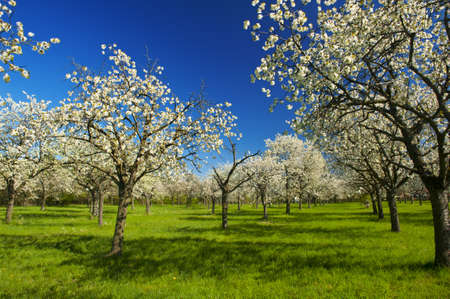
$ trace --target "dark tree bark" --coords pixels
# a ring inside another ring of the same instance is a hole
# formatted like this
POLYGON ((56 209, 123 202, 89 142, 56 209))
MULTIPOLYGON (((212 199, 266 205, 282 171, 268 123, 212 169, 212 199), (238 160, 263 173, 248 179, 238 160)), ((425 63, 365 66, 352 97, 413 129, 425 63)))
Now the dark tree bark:
POLYGON ((308 207, 309 208, 311 208, 311 199, 308 197, 307 201, 308 207))
POLYGON ((103 226, 103 214, 104 198, 102 193, 100 189, 97 193, 98 197, 98 224, 99 226, 103 226))
POLYGON ((394 232, 400 232, 400 228, 398 212, 395 197, 395 191, 391 190, 386 190, 386 194, 387 200, 389 204, 390 215, 391 225, 391 231, 394 232))
POLYGON ((378 218, 379 220, 384 219, 384 215, 382 201, 381 195, 379 189, 377 189, 376 192, 377 205, 378 211, 378 218))
POLYGON ((97 195, 95 191, 96 190, 91 189, 90 192, 91 197, 90 198, 89 204, 90 214, 90 218, 91 220, 94 219, 95 213, 95 204, 97 199, 97 195))
POLYGON ((135 208, 135 199, 133 196, 131 199, 131 210, 134 210, 135 208))
POLYGON ((266 195, 265 190, 260 190, 260 194, 261 202, 263 206, 263 219, 266 220, 268 219, 267 204, 266 199, 266 195))
POLYGON ((449 219, 449 215, 448 198, 445 193, 445 189, 438 183, 431 181, 426 184, 427 189, 429 190, 432 207, 434 229, 435 249, 435 265, 443 267, 443 266, 450 267, 450 261, 449 257, 450 251, 450 242, 449 219))
POLYGON ((96 217, 100 216, 99 215, 99 195, 100 191, 98 190, 94 193, 96 194, 95 199, 93 206, 94 210, 93 215, 96 217))
POLYGON ((237 210, 240 211, 241 205, 240 198, 239 194, 237 197, 237 201, 238 207, 237 205, 237 210))
POLYGON ((123 243, 124 235, 124 230, 126 222, 127 212, 127 208, 131 200, 132 188, 129 186, 119 185, 119 202, 117 214, 114 234, 112 242, 112 247, 110 252, 107 256, 120 255, 122 252, 123 243))
POLYGON ((225 229, 228 227, 228 193, 222 193, 222 228, 225 229))
POLYGON ((372 206, 373 212, 372 211, 373 215, 377 215, 378 213, 376 203, 376 196, 373 196, 375 195, 371 193, 370 195, 371 199, 372 206))
POLYGON ((214 216, 215 212, 215 206, 216 200, 214 196, 213 195, 211 199, 212 201, 212 207, 211 214, 213 214, 214 216))
POLYGON ((6 212, 6 220, 5 218, 6 224, 8 224, 11 222, 12 218, 14 205, 15 201, 16 193, 15 187, 15 183, 14 179, 10 179, 8 180, 7 181, 7 190, 8 200, 8 204, 6 212))
POLYGON ((285 172, 286 180, 285 184, 286 196, 286 208, 285 212, 288 216, 290 213, 290 190, 289 177, 289 173, 287 168, 285 165, 285 172))
POLYGON ((286 211, 285 211, 287 215, 290 215, 290 200, 288 199, 286 199, 286 211))
POLYGON ((92 191, 90 191, 90 199, 88 199, 88 206, 91 220, 93 217, 93 211, 94 211, 93 207, 94 199, 93 199, 95 195, 94 196, 92 191))
POLYGON ((302 210, 302 199, 300 196, 299 201, 299 209, 302 210))

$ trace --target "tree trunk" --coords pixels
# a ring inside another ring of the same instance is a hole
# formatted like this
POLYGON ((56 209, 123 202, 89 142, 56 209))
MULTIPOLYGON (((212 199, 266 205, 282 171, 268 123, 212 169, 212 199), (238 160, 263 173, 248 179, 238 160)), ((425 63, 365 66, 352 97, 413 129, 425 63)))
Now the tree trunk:
POLYGON ((302 198, 299 198, 299 209, 302 210, 302 198))
POLYGON ((309 197, 307 201, 308 207, 309 208, 311 208, 311 200, 309 197))
POLYGON ((412 195, 410 198, 410 203, 413 204, 414 202, 414 198, 412 195))
POLYGON ((41 196, 41 205, 40 210, 43 211, 45 210, 46 206, 46 195, 44 192, 41 196))
POLYGON ((6 212, 6 220, 5 218, 6 224, 8 224, 11 222, 12 218, 14 205, 16 194, 16 192, 14 184, 15 184, 14 179, 9 179, 7 182, 7 190, 8 200, 8 204, 6 212))
POLYGON ((389 204, 390 215, 391 225, 391 231, 394 232, 400 232, 400 227, 398 213, 395 197, 394 198, 395 192, 391 190, 386 190, 386 194, 387 200, 389 204))
POLYGON ((419 195, 419 205, 422 206, 423 202, 422 195, 419 195))
POLYGON ((289 215, 290 215, 290 200, 288 199, 286 199, 286 214, 289 215))
POLYGON ((212 198, 212 207, 211 214, 215 214, 215 206, 216 200, 214 196, 212 198))
POLYGON ((110 252, 107 256, 120 255, 122 250, 124 235, 124 230, 126 222, 127 212, 127 208, 132 194, 130 186, 119 186, 119 202, 115 228, 114 234, 112 242, 112 247, 110 252))
POLYGON ((90 219, 94 218, 93 217, 93 205, 94 199, 93 199, 95 195, 94 196, 92 191, 90 192, 91 194, 91 196, 89 201, 88 202, 89 211, 90 215, 90 219))
POLYGON ((95 199, 93 205, 93 216, 98 217, 99 215, 99 202, 100 194, 99 196, 100 191, 98 189, 95 193, 95 199))
POLYGON ((95 213, 95 207, 96 199, 97 195, 95 191, 91 190, 90 192, 91 196, 90 203, 89 202, 90 216, 91 221, 94 217, 95 213))
POLYGON ((317 207, 317 198, 315 197, 313 198, 314 206, 317 207))
POLYGON ((377 209, 376 202, 374 194, 371 193, 370 195, 371 199, 372 207, 373 211, 373 215, 377 215, 378 213, 377 209))
POLYGON ((382 201, 381 195, 378 189, 377 188, 376 194, 377 202, 378 214, 378 218, 379 220, 384 219, 384 214, 383 210, 382 201))
POLYGON ((240 211, 240 206, 241 208, 240 201, 240 197, 238 194, 237 198, 237 202, 238 206, 237 205, 237 210, 240 211))
POLYGON ((104 198, 102 193, 100 190, 97 192, 98 198, 98 224, 99 226, 103 226, 103 214, 104 198))
POLYGON ((46 198, 47 196, 45 186, 42 181, 41 184, 42 188, 41 199, 41 205, 40 210, 43 211, 45 210, 46 202, 46 198))
POLYGON ((228 194, 224 191, 222 191, 222 228, 225 229, 228 227, 228 194))
POLYGON ((135 208, 135 203, 134 205, 135 199, 133 196, 131 199, 131 210, 134 210, 135 208))
POLYGON ((434 228, 435 250, 435 260, 434 262, 436 266, 445 267, 450 267, 450 261, 449 257, 450 251, 450 242, 449 219, 448 198, 444 191, 444 188, 440 188, 438 184, 429 183, 426 186, 430 193, 430 200, 432 205, 433 219, 434 228))
POLYGON ((285 200, 286 204, 285 212, 288 216, 290 213, 290 200, 289 198, 291 194, 290 193, 289 174, 287 166, 285 164, 284 168, 285 174, 285 180, 286 178, 285 185, 285 196, 286 196, 285 200))
POLYGON ((268 219, 267 207, 266 196, 264 191, 262 192, 261 193, 261 200, 263 207, 263 219, 266 220, 268 219))
POLYGON ((145 199, 146 209, 146 215, 149 215, 150 211, 150 200, 147 196, 145 199))

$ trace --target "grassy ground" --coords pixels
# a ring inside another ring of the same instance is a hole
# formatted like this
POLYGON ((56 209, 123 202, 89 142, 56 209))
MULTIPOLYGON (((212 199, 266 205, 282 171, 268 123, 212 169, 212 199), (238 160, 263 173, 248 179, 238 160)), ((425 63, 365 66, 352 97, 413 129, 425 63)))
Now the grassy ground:
MULTIPOLYGON (((13 223, 9 225, 0 223, 0 297, 53 298, 305 298, 450 298, 450 271, 433 269, 433 237, 430 204, 399 204, 401 233, 390 233, 389 214, 379 223, 369 210, 356 203, 345 204, 333 204, 300 211, 294 208, 291 216, 284 215, 284 208, 270 208, 268 222, 261 220, 262 211, 246 206, 239 212, 232 207, 229 230, 223 231, 220 227, 220 216, 211 215, 202 207, 191 208, 164 206, 155 206, 150 216, 145 216, 143 207, 130 211, 125 232, 124 254, 120 257, 107 259, 102 256, 109 250, 114 227, 115 207, 107 205, 105 213, 106 226, 100 228, 89 217, 85 206, 73 206, 61 208, 51 207, 43 213, 36 207, 16 208, 13 223)), ((5 209, 1 208, 0 215, 4 215, 5 209)))

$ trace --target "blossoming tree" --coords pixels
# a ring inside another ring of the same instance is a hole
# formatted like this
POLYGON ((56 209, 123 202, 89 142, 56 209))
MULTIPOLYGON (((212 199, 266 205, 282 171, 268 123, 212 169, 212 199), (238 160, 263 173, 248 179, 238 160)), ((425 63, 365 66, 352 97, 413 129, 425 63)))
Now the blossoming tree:
POLYGON ((119 202, 115 228, 110 255, 121 254, 127 210, 136 183, 145 176, 161 169, 174 167, 178 164, 189 162, 196 163, 199 151, 218 150, 222 144, 222 135, 231 136, 234 125, 235 117, 225 109, 230 103, 208 106, 201 95, 184 101, 173 95, 170 88, 157 77, 164 69, 159 66, 138 70, 135 62, 123 51, 114 46, 102 45, 102 54, 108 58, 108 69, 102 72, 92 72, 85 66, 79 68, 67 76, 78 88, 72 96, 65 100, 60 110, 60 117, 65 126, 69 138, 90 144, 98 154, 106 156, 112 167, 104 168, 93 160, 87 164, 108 176, 118 187, 119 202))
POLYGON ((312 196, 316 193, 317 187, 320 183, 323 176, 326 172, 326 163, 321 153, 310 144, 292 135, 277 135, 274 140, 266 139, 266 145, 267 149, 265 154, 273 158, 276 162, 284 182, 284 196, 286 204, 286 214, 290 214, 291 202, 296 195, 301 197, 305 196, 312 196))
MULTIPOLYGON (((27 189, 31 189, 31 193, 36 195, 40 206, 40 210, 43 211, 46 209, 46 205, 47 199, 52 197, 57 200, 59 195, 65 192, 70 193, 74 191, 73 189, 74 185, 73 178, 69 170, 63 167, 58 162, 56 166, 47 169, 43 171, 36 177, 30 181, 30 185, 27 189)), ((51 164, 51 161, 47 161, 46 164, 51 164)), ((54 156, 50 158, 55 159, 54 156)))
MULTIPOLYGON (((450 114, 448 106, 449 97, 448 76, 450 69, 448 50, 450 35, 448 4, 444 1, 426 1, 420 0, 398 1, 387 0, 369 1, 348 0, 337 5, 333 0, 318 3, 318 20, 309 21, 305 10, 297 7, 295 0, 278 0, 270 6, 255 0, 253 4, 258 6, 258 19, 266 18, 267 22, 252 24, 252 35, 255 40, 264 40, 263 50, 269 51, 256 69, 252 79, 266 81, 272 85, 279 84, 286 92, 286 96, 275 101, 281 103, 295 102, 299 107, 296 111, 298 118, 297 131, 307 134, 312 129, 316 134, 322 121, 339 121, 341 116, 364 111, 364 118, 355 117, 355 124, 364 126, 394 141, 403 143, 413 166, 401 165, 409 170, 418 174, 429 192, 432 205, 435 237, 435 265, 449 267, 450 238, 448 208, 448 199, 444 194, 449 185, 449 126, 450 114), (387 132, 376 125, 365 123, 366 119, 375 114, 399 129, 387 132)), ((270 96, 271 90, 264 88, 265 95, 270 96)), ((251 24, 246 20, 244 27, 249 28, 251 24)), ((310 1, 302 1, 306 7, 310 1)))
POLYGON ((266 221, 268 219, 267 206, 268 202, 267 199, 267 195, 272 185, 279 182, 279 177, 281 180, 281 169, 279 169, 277 161, 273 157, 268 155, 261 156, 256 156, 251 159, 246 163, 245 167, 249 169, 249 173, 254 173, 249 182, 255 189, 256 193, 260 199, 263 206, 263 217, 266 221))
POLYGON ((246 153, 240 158, 237 157, 236 149, 236 145, 229 137, 228 139, 230 146, 229 150, 232 155, 232 162, 223 165, 219 168, 213 166, 213 177, 217 184, 221 192, 222 214, 222 228, 227 230, 228 226, 228 196, 233 192, 239 188, 251 179, 254 173, 244 170, 243 173, 238 174, 240 170, 243 170, 243 167, 246 161, 253 157, 259 155, 259 152, 253 153, 246 153))
POLYGON ((10 97, 0 98, 0 177, 6 186, 8 198, 8 206, 6 212, 6 224, 11 222, 16 195, 34 178, 44 171, 52 167, 55 161, 54 156, 54 148, 55 125, 52 112, 47 110, 48 103, 43 101, 37 101, 35 97, 26 94, 28 101, 16 102, 10 97))

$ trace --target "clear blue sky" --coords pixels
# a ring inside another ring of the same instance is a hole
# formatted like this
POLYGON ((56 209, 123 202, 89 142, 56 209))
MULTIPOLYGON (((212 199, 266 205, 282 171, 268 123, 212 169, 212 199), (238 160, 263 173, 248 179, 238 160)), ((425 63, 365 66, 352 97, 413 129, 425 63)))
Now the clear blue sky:
POLYGON ((242 28, 243 19, 255 20, 256 10, 251 5, 249 0, 174 0, 170 1, 150 0, 66 0, 41 0, 37 1, 17 0, 15 18, 23 22, 25 30, 35 32, 35 40, 47 40, 51 37, 60 37, 61 44, 55 45, 43 56, 27 51, 15 61, 20 65, 26 66, 32 77, 27 80, 17 74, 13 76, 10 84, 0 83, 0 95, 12 94, 17 99, 22 98, 21 91, 24 90, 41 98, 57 103, 64 97, 71 86, 64 79, 64 75, 72 70, 72 59, 90 67, 98 66, 102 59, 99 46, 103 43, 115 43, 139 63, 144 61, 145 49, 147 45, 151 57, 159 60, 159 64, 165 67, 164 80, 169 83, 176 94, 181 97, 187 97, 193 92, 199 91, 202 79, 206 84, 208 97, 217 102, 229 101, 233 103, 232 111, 238 118, 238 129, 245 135, 238 147, 242 151, 263 149, 265 139, 289 129, 285 121, 293 117, 293 113, 280 106, 272 113, 268 112, 271 101, 261 93, 261 84, 250 84, 250 75, 264 54, 260 44, 252 42, 250 34, 242 28))

